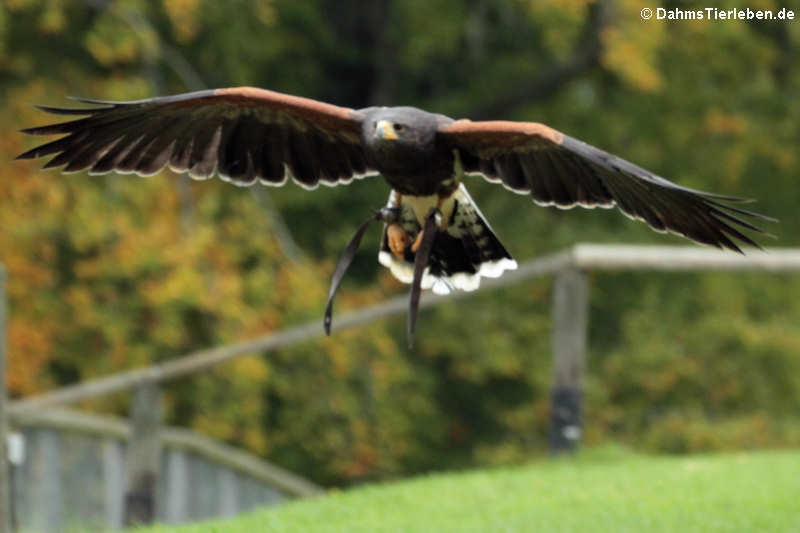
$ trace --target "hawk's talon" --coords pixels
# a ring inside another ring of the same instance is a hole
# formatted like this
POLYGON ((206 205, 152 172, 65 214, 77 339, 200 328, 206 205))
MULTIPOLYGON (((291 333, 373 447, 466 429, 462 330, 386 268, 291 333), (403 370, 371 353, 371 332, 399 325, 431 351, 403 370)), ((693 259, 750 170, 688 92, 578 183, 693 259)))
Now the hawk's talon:
POLYGON ((411 250, 414 254, 415 253, 417 252, 422 241, 422 238, 424 233, 424 229, 423 228, 417 235, 415 239, 411 245, 411 250))
POLYGON ((405 250, 408 240, 408 235, 404 229, 398 223, 390 223, 387 228, 387 237, 388 245, 392 253, 399 259, 403 260, 405 250))

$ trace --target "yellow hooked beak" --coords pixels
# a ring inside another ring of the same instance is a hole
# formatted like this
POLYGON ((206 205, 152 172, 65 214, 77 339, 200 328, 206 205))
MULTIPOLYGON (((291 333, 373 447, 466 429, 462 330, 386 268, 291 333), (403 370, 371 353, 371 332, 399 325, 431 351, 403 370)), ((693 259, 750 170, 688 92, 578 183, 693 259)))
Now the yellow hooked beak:
POLYGON ((382 139, 391 140, 395 140, 399 138, 395 130, 393 123, 386 120, 379 120, 376 125, 374 136, 382 139))

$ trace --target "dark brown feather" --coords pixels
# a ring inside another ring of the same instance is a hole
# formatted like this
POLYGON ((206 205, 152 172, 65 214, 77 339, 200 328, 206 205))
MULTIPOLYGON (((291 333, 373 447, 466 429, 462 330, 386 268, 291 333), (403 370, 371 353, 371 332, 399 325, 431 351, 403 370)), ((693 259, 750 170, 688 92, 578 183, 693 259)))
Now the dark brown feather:
POLYGON ((216 124, 201 132, 195 139, 191 156, 190 161, 189 173, 192 178, 199 179, 206 179, 211 177, 217 168, 218 156, 218 152, 223 130, 223 124, 216 124))
POLYGON ((142 176, 148 176, 153 175, 160 171, 168 162, 172 153, 176 141, 174 137, 159 136, 149 145, 147 149, 142 155, 135 169, 136 173, 142 176))
POLYGON ((744 200, 738 198, 699 191, 680 186, 620 158, 565 135, 541 124, 497 121, 489 122, 458 121, 439 126, 438 134, 441 141, 460 151, 466 172, 482 173, 491 182, 501 181, 507 187, 520 193, 529 193, 536 202, 567 208, 579 205, 588 207, 617 205, 627 216, 644 221, 657 231, 672 231, 699 242, 742 252, 735 240, 757 247, 755 241, 736 228, 763 233, 761 229, 743 218, 751 218, 773 221, 768 217, 730 205, 744 200))
POLYGON ((268 141, 262 145, 261 168, 260 176, 262 181, 271 185, 277 185, 283 183, 286 177, 286 173, 284 163, 285 144, 287 139, 287 135, 284 127, 280 125, 266 125, 264 137, 268 141))
POLYGON ((184 134, 177 137, 176 142, 168 163, 171 169, 176 172, 186 172, 189 167, 189 163, 193 147, 193 137, 184 134))
POLYGON ((123 135, 118 142, 95 163, 90 169, 90 173, 97 174, 101 174, 109 172, 115 169, 119 163, 134 147, 138 139, 131 135, 123 135))
POLYGON ((198 179, 208 178, 217 172, 236 184, 248 185, 258 181, 272 185, 283 184, 287 163, 298 183, 313 189, 321 179, 327 184, 346 183, 356 176, 370 171, 361 142, 361 112, 299 97, 254 88, 242 87, 206 91, 128 102, 111 102, 83 99, 77 99, 94 107, 66 108, 39 106, 43 111, 60 115, 86 115, 74 120, 26 129, 25 133, 37 135, 65 134, 63 138, 40 145, 18 156, 22 160, 54 154, 45 168, 64 166, 66 171, 89 169, 94 173, 116 171, 150 175, 169 164, 175 171, 186 172, 198 179))
POLYGON ((494 166, 497 174, 505 176, 505 181, 510 188, 515 189, 523 189, 527 188, 526 178, 523 170, 520 165, 517 154, 511 153, 507 153, 494 158, 494 166))

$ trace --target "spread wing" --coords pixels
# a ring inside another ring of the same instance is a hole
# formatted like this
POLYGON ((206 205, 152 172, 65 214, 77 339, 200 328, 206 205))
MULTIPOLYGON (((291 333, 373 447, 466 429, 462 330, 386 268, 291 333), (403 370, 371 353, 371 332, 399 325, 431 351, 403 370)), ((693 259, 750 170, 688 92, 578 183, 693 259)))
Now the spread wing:
POLYGON ((27 159, 56 154, 44 167, 63 167, 64 173, 88 170, 92 175, 113 171, 149 176, 168 166, 176 172, 188 172, 194 179, 205 179, 217 174, 223 179, 239 185, 250 185, 258 181, 267 185, 283 185, 289 176, 304 188, 314 188, 320 183, 333 185, 374 173, 367 163, 361 141, 361 112, 313 100, 255 88, 241 87, 211 90, 129 102, 115 102, 78 99, 95 107, 80 108, 38 107, 53 114, 86 116, 75 120, 23 130, 24 133, 39 135, 66 134, 60 138, 27 151, 16 158, 27 159))
POLYGON ((757 247, 757 243, 739 230, 763 231, 744 219, 775 220, 729 204, 747 200, 699 191, 680 186, 620 158, 538 123, 497 121, 475 122, 461 120, 439 127, 438 134, 445 143, 458 149, 465 172, 481 173, 489 182, 498 182, 514 192, 530 195, 537 204, 569 208, 579 205, 585 207, 618 207, 629 217, 644 221, 656 231, 670 231, 702 243, 742 252, 735 240, 757 247))

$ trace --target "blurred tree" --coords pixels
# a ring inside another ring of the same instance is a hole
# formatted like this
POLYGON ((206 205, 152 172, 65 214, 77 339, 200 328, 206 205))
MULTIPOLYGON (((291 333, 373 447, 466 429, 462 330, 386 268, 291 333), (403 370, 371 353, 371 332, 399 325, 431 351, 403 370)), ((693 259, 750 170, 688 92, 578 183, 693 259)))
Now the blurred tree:
MULTIPOLYGON (((131 99, 214 86, 255 85, 357 107, 375 104, 411 104, 453 115, 542 121, 692 187, 759 198, 758 209, 781 219, 779 245, 797 245, 800 223, 795 196, 799 113, 796 55, 800 26, 782 23, 641 21, 638 1, 379 0, 374 2, 263 0, 218 2, 207 0, 8 0, 0 6, 0 84, 6 104, 0 111, 5 132, 0 134, 0 259, 10 272, 10 387, 18 396, 319 318, 333 261, 363 213, 384 203, 388 189, 376 180, 308 193, 290 185, 266 198, 214 181, 195 183, 169 173, 147 180, 126 176, 55 175, 11 159, 31 144, 14 130, 43 120, 29 103, 57 103, 67 94, 113 99, 131 99)), ((414 353, 405 351, 404 320, 391 321, 269 356, 242 359, 211 374, 180 382, 169 390, 169 420, 247 447, 323 483, 344 483, 468 465, 519 461, 545 447, 549 378, 549 282, 540 281, 477 297, 463 305, 426 312, 414 353)), ((602 274, 593 276, 587 426, 590 443, 613 437, 667 452, 800 443, 796 414, 800 395, 800 286, 796 280, 763 274, 697 275, 602 274)), ((682 242, 678 238, 658 236, 612 211, 551 211, 475 178, 470 189, 514 255, 523 260, 579 241, 682 242)), ((375 264, 375 247, 363 246, 338 307, 365 305, 403 288, 375 264)), ((124 398, 92 405, 95 409, 123 410, 124 398)), ((761 9, 782 7, 764 0, 761 9)))

